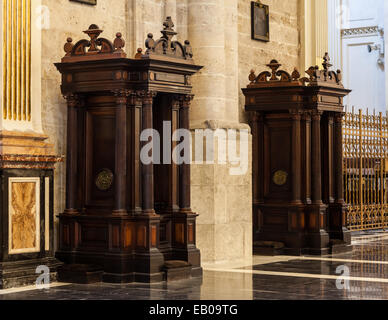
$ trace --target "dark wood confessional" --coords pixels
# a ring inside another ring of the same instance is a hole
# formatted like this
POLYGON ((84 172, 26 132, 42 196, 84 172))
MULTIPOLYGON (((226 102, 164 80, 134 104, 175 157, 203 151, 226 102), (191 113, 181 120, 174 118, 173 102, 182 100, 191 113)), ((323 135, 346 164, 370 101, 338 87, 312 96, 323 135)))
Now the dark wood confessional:
POLYGON ((189 107, 193 98, 190 77, 203 67, 194 64, 189 40, 182 44, 171 39, 177 34, 169 16, 165 21, 161 39, 155 41, 150 33, 146 42, 147 51, 143 54, 140 48, 134 59, 127 58, 123 48, 125 44, 121 34, 117 33, 114 43, 98 36, 103 32, 95 25, 91 25, 85 32, 91 40, 82 40, 73 45, 70 37, 64 47, 66 55, 56 66, 62 75, 62 92, 67 101, 68 109, 67 144, 66 211, 59 216, 60 228, 58 258, 68 264, 86 264, 100 266, 103 270, 103 280, 110 282, 128 282, 135 281, 148 282, 165 280, 171 270, 184 270, 188 276, 199 276, 203 273, 200 264, 200 253, 196 246, 196 214, 192 212, 190 204, 190 164, 143 164, 140 159, 141 148, 149 142, 140 142, 141 132, 146 129, 155 129, 161 134, 161 143, 165 140, 169 142, 172 151, 179 142, 173 142, 170 134, 167 138, 162 135, 164 121, 172 121, 172 132, 179 128, 189 129, 189 107))
POLYGON ((279 70, 280 64, 274 59, 268 66, 273 72, 265 71, 256 76, 253 70, 249 76, 250 84, 243 91, 246 98, 246 111, 250 111, 253 139, 253 216, 255 249, 267 246, 282 249, 284 253, 297 254, 325 254, 350 248, 350 234, 345 224, 346 210, 343 193, 342 123, 343 111, 343 99, 351 91, 345 89, 341 82, 341 71, 330 71, 331 66, 329 57, 326 53, 322 71, 318 66, 307 69, 308 78, 302 78, 296 68, 292 74, 279 70))

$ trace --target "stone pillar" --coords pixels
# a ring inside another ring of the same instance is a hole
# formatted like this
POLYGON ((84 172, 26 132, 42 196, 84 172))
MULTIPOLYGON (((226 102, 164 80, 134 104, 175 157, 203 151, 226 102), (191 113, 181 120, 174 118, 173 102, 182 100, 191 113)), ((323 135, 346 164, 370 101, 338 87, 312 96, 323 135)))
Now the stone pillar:
POLYGON ((172 21, 176 22, 177 20, 177 1, 175 0, 164 0, 164 17, 166 17, 170 16, 172 19, 172 21))
MULTIPOLYGON (((239 123, 238 56, 238 0, 188 0, 188 37, 191 43, 196 63, 204 66, 200 73, 193 77, 192 81, 195 97, 190 112, 190 125, 193 135, 193 144, 213 147, 215 159, 208 159, 204 156, 205 160, 214 160, 214 163, 197 163, 195 158, 191 170, 192 210, 200 215, 197 221, 197 244, 200 249, 203 262, 228 261, 250 259, 252 254, 252 198, 251 163, 246 164, 249 168, 245 174, 236 176, 230 174, 231 164, 223 164, 218 157, 218 151, 235 143, 238 147, 240 143, 240 136, 238 131, 236 138, 228 134, 228 129, 238 130, 242 129, 249 130, 249 126, 239 123), (210 138, 196 137, 195 133, 196 129, 204 130, 214 135, 210 138)), ((242 145, 251 153, 251 140, 247 144, 242 145)))
POLYGON ((299 23, 301 27, 301 70, 305 70, 312 65, 319 65, 321 62, 321 58, 328 50, 328 33, 329 29, 328 24, 328 0, 299 0, 299 5, 301 9, 300 19, 299 23))
MULTIPOLYGON (((225 79, 226 64, 225 59, 225 41, 224 0, 211 0, 207 1, 197 0, 188 0, 188 37, 193 48, 196 63, 206 66, 200 73, 193 78, 193 87, 196 98, 191 111, 191 121, 222 120, 226 120, 225 99, 226 88, 225 79), (206 35, 211 34, 211 36, 206 35)), ((237 67, 231 64, 231 68, 237 67)))

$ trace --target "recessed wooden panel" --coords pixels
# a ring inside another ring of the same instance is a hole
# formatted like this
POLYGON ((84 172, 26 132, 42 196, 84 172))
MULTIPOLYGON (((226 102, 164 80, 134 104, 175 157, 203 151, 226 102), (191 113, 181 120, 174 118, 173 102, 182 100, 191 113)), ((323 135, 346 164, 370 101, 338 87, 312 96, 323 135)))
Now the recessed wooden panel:
POLYGON ((157 245, 157 230, 156 226, 151 226, 151 245, 152 247, 156 247, 157 245))
POLYGON ((110 109, 100 108, 99 110, 91 109, 87 112, 87 126, 86 130, 87 142, 86 162, 87 174, 87 185, 88 205, 112 205, 114 197, 114 179, 109 188, 102 190, 96 184, 97 177, 105 170, 114 173, 115 169, 115 113, 110 109))
POLYGON ((132 229, 133 228, 132 224, 126 224, 124 230, 124 247, 127 248, 131 247, 132 245, 132 234, 133 236, 132 229))
POLYGON ((291 229, 294 230, 298 228, 298 216, 296 212, 291 212, 290 215, 290 221, 291 229))
POLYGON ((175 225, 175 241, 178 243, 183 244, 185 243, 184 230, 184 224, 182 223, 178 223, 176 224, 175 225))
POLYGON ((137 228, 137 246, 146 248, 145 247, 147 246, 146 240, 146 237, 147 231, 145 226, 141 226, 137 228))
POLYGON ((192 244, 193 242, 194 244, 194 228, 193 224, 188 224, 188 242, 192 244))
POLYGON ((68 224, 63 224, 62 227, 62 233, 63 245, 68 246, 66 247, 70 246, 70 229, 68 224))
POLYGON ((81 246, 86 247, 107 247, 108 238, 107 235, 107 231, 108 233, 107 227, 104 226, 85 223, 85 224, 80 225, 81 231, 81 246))
POLYGON ((112 247, 115 248, 119 248, 120 246, 120 226, 118 225, 113 225, 112 228, 112 247))
POLYGON ((303 230, 305 227, 305 213, 302 212, 300 215, 300 228, 303 230))
POLYGON ((286 199, 290 197, 291 187, 291 147, 292 143, 291 139, 292 135, 292 128, 288 123, 281 119, 277 120, 272 120, 267 123, 265 127, 265 144, 264 142, 265 167, 264 171, 265 177, 265 184, 264 189, 266 198, 275 199, 286 199), (278 171, 285 173, 287 176, 285 182, 279 185, 274 182, 274 176, 278 171))

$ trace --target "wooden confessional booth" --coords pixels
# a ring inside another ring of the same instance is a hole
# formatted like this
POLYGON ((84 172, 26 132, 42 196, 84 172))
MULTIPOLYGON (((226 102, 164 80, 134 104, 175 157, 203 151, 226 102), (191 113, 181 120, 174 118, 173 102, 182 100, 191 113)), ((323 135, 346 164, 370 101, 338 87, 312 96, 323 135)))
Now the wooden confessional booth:
POLYGON ((329 57, 326 53, 322 71, 318 66, 309 68, 306 72, 309 77, 301 77, 296 68, 291 75, 285 71, 279 70, 280 64, 274 59, 268 66, 272 72, 264 71, 257 76, 253 70, 249 76, 250 84, 243 91, 246 98, 246 111, 250 112, 253 140, 253 229, 254 252, 272 254, 324 254, 349 250, 351 241, 349 232, 346 226, 346 207, 344 203, 343 184, 342 133, 343 99, 351 91, 345 89, 341 82, 341 71, 332 71, 329 57))
MULTIPOLYGON (((121 34, 117 33, 114 43, 98 36, 103 32, 94 24, 85 32, 91 40, 80 40, 74 45, 70 37, 65 45, 66 56, 56 66, 62 75, 62 92, 67 101, 68 111, 67 144, 66 209, 59 217, 60 225, 58 258, 68 264, 58 273, 61 279, 67 281, 89 281, 88 276, 99 274, 105 282, 151 282, 197 276, 201 276, 200 253, 196 246, 196 214, 190 209, 190 164, 177 165, 173 160, 170 164, 141 163, 141 149, 152 140, 141 141, 141 132, 146 129, 156 129, 160 134, 160 150, 170 147, 172 151, 179 142, 172 140, 172 133, 179 128, 189 129, 189 108, 192 99, 190 77, 203 67, 194 64, 189 40, 182 44, 171 39, 176 35, 171 18, 167 17, 160 40, 154 40, 152 34, 148 35, 145 54, 139 49, 134 59, 126 58, 123 48, 125 44, 121 34), (163 138, 163 126, 166 121, 171 123, 171 132, 163 138)), ((154 143, 159 139, 151 138, 154 143)))

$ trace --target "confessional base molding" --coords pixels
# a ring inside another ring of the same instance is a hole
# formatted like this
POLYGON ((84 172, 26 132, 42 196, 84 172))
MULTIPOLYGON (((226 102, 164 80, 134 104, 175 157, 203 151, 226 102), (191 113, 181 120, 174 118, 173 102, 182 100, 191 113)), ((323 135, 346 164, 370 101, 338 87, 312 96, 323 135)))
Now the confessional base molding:
POLYGON ((284 232, 284 233, 272 231, 256 233, 255 238, 253 252, 256 255, 270 256, 281 255, 292 255, 296 256, 309 255, 322 256, 330 254, 334 254, 352 251, 352 246, 348 243, 341 243, 330 241, 329 235, 326 231, 322 230, 320 232, 310 233, 297 233, 284 232), (282 244, 285 246, 284 247, 278 248, 262 243, 270 243, 270 242, 282 244))
MULTIPOLYGON (((64 282, 85 284, 98 282, 115 283, 130 283, 134 282, 145 283, 154 283, 166 281, 172 281, 193 278, 202 277, 202 268, 198 265, 193 265, 185 260, 176 260, 179 262, 185 263, 185 265, 177 268, 170 269, 165 267, 168 261, 165 261, 164 256, 157 250, 150 251, 131 254, 113 253, 104 254, 80 252, 72 252, 60 251, 56 253, 57 258, 66 263, 66 268, 59 269, 59 281, 64 282), (83 266, 84 271, 80 271, 80 266, 83 266)), ((190 258, 194 263, 197 259, 190 258)), ((173 256, 177 259, 176 255, 173 256)), ((197 256, 199 257, 199 251, 197 256)))
POLYGON ((50 271, 50 283, 57 282, 57 269, 63 264, 56 259, 51 257, 37 259, 6 262, 0 262, 0 290, 27 286, 35 285, 39 276, 43 274, 39 273, 36 273, 37 267, 42 266, 47 266, 50 271))

